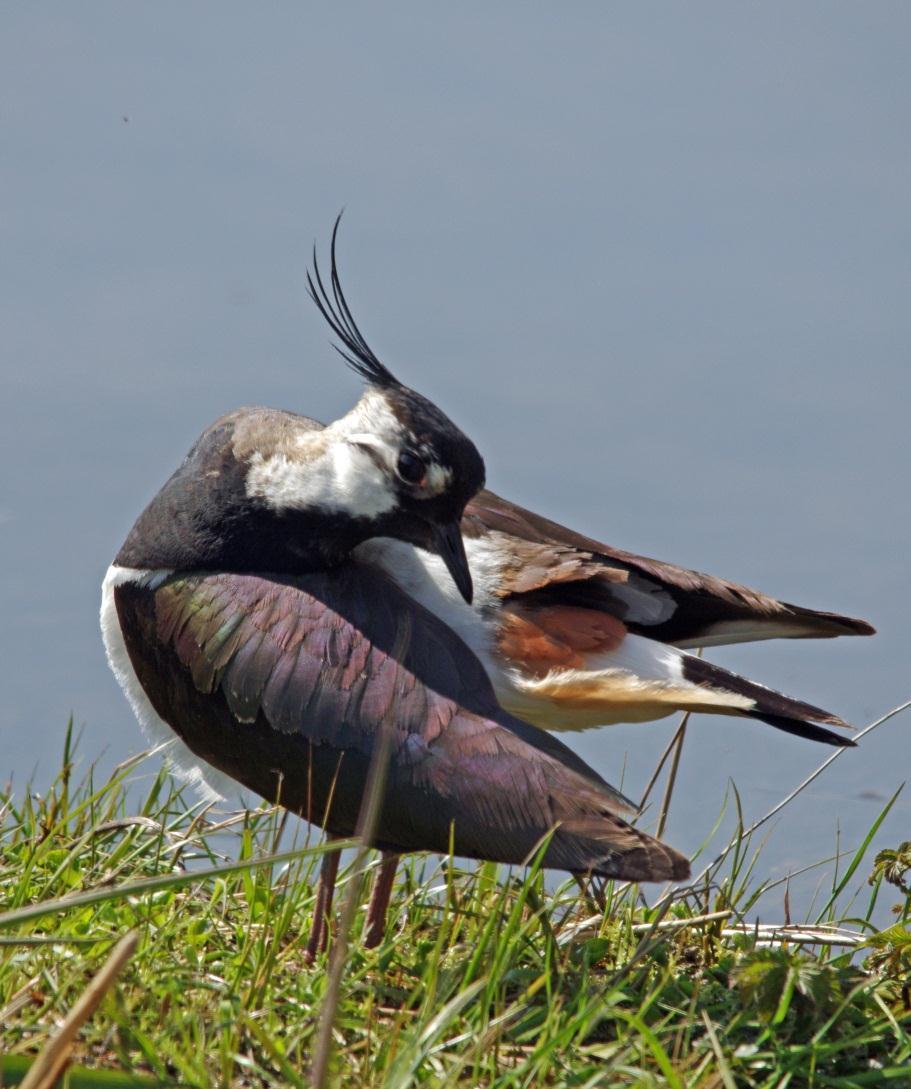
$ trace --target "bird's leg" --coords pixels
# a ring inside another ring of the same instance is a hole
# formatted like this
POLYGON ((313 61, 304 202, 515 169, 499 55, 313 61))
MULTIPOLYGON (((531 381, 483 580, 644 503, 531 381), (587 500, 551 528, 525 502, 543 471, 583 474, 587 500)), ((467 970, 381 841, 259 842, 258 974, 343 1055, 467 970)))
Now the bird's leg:
POLYGON ((590 905, 603 914, 607 909, 605 890, 605 880, 589 875, 572 874, 573 878, 579 888, 581 897, 590 905))
POLYGON ((392 890, 399 857, 396 853, 383 851, 381 862, 374 880, 368 907, 364 938, 364 947, 373 949, 381 943, 385 932, 385 919, 392 890))
MULTIPOLYGON (((325 951, 328 941, 329 921, 335 884, 340 860, 340 851, 334 850, 324 853, 321 865, 311 931, 304 955, 305 962, 312 964, 318 952, 325 951)), ((339 837, 327 835, 327 842, 339 837)))

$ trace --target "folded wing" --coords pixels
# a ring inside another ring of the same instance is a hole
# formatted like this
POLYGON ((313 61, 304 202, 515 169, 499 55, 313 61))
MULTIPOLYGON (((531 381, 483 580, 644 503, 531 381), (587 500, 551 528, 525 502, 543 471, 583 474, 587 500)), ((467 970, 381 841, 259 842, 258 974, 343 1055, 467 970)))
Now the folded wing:
POLYGON ((116 605, 131 662, 156 711, 198 755, 250 788, 341 835, 354 832, 372 756, 382 729, 389 729, 392 743, 388 782, 376 836, 377 845, 390 849, 449 851, 451 832, 458 855, 521 863, 549 833, 546 865, 628 879, 681 879, 690 872, 685 858, 622 820, 628 802, 561 742, 512 717, 499 706, 481 664, 453 632, 374 570, 353 564, 343 570, 288 579, 241 574, 174 574, 155 589, 128 584, 116 588, 116 605))
POLYGON ((510 546, 522 560, 511 579, 504 580, 502 593, 505 598, 522 597, 524 603, 558 604, 602 610, 622 621, 630 632, 684 648, 701 647, 772 638, 803 638, 874 634, 875 629, 863 620, 793 605, 727 580, 620 550, 586 537, 512 503, 488 491, 483 491, 469 504, 463 524, 467 536, 502 533, 511 537, 510 546))

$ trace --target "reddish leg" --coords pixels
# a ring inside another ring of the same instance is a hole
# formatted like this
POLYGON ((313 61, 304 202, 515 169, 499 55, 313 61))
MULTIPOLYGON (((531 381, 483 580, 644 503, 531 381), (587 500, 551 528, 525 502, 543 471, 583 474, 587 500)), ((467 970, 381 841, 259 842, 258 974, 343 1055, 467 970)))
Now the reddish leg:
POLYGON ((383 852, 380 865, 375 878, 368 907, 364 938, 364 947, 374 948, 381 944, 385 931, 385 921, 397 867, 399 856, 391 852, 383 852))
MULTIPOLYGON (((304 955, 305 963, 312 964, 318 952, 324 952, 327 946, 329 929, 329 917, 331 910, 334 890, 340 859, 340 851, 328 851, 323 856, 318 884, 311 932, 304 955)), ((327 836, 328 841, 338 837, 327 836)))

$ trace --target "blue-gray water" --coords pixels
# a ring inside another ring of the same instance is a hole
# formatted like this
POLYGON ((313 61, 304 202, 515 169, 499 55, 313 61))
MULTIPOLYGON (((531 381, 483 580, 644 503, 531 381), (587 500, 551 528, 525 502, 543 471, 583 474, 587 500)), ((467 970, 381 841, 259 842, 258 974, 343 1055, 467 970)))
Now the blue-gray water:
MULTIPOLYGON (((881 631, 874 640, 766 644, 711 652, 712 659, 865 723, 911 694, 907 597, 911 270, 908 31, 911 11, 905 4, 627 5, 369 6, 197 4, 9 5, 0 38, 2 474, 0 478, 2 773, 44 784, 54 771, 68 714, 85 725, 81 754, 108 766, 141 746, 141 735, 104 664, 96 618, 100 578, 131 522, 208 420, 241 403, 268 403, 331 419, 357 397, 358 385, 327 346, 327 332, 303 292, 311 242, 326 243, 334 214, 346 204, 341 256, 348 294, 370 342, 400 375, 439 402, 479 443, 497 491, 615 544, 736 578, 794 601, 868 617, 881 631)), ((747 817, 758 815, 828 753, 757 724, 701 718, 691 728, 666 838, 690 850, 710 831, 729 778, 738 784, 747 817)), ((779 874, 856 841, 909 770, 909 715, 846 755, 780 820, 762 865, 779 874)), ((581 736, 579 751, 635 796, 674 726, 669 722, 581 736)), ((911 801, 900 799, 876 843, 908 838, 911 801)))

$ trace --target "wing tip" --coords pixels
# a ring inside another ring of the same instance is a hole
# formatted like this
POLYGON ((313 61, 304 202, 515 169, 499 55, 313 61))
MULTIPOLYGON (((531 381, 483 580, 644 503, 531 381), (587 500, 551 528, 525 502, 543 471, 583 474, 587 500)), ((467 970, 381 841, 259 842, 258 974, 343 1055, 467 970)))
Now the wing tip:
MULTIPOLYGON (((619 875, 615 871, 617 866, 606 866, 613 872, 604 876, 615 876, 628 881, 685 881, 691 877, 691 868, 689 860, 682 854, 658 840, 648 837, 648 843, 645 851, 646 857, 642 863, 620 867, 625 871, 619 875)), ((597 865, 592 872, 599 874, 597 865)))
POLYGON ((595 861, 583 871, 585 874, 632 882, 649 881, 647 882, 682 881, 688 880, 692 874, 689 860, 683 855, 657 840, 652 839, 647 849, 643 849, 644 858, 626 857, 620 860, 610 856, 605 859, 595 861))
POLYGON ((561 823, 552 839, 549 864, 576 873, 632 882, 643 881, 683 881, 690 877, 690 864, 686 856, 654 837, 632 826, 612 812, 602 810, 601 814, 561 823))
POLYGON ((665 857, 663 866, 659 866, 655 875, 646 879, 651 880, 661 880, 678 882, 688 880, 691 876, 691 866, 688 858, 675 850, 663 844, 659 844, 664 850, 665 857))
POLYGON ((856 636, 871 636, 876 634, 877 630, 873 625, 866 621, 858 618, 843 616, 833 614, 832 619, 833 624, 840 629, 833 634, 839 635, 856 636))
POLYGON ((833 612, 817 610, 782 602, 781 604, 796 617, 807 622, 809 626, 800 638, 851 636, 870 636, 877 633, 877 629, 866 620, 833 612))
MULTIPOLYGON (((792 735, 842 748, 857 747, 857 742, 852 738, 836 733, 825 726, 804 719, 792 718, 782 715, 768 714, 760 712, 750 712, 748 717, 755 718, 792 735)), ((853 726, 831 714, 822 721, 849 730, 854 730, 853 726)))

